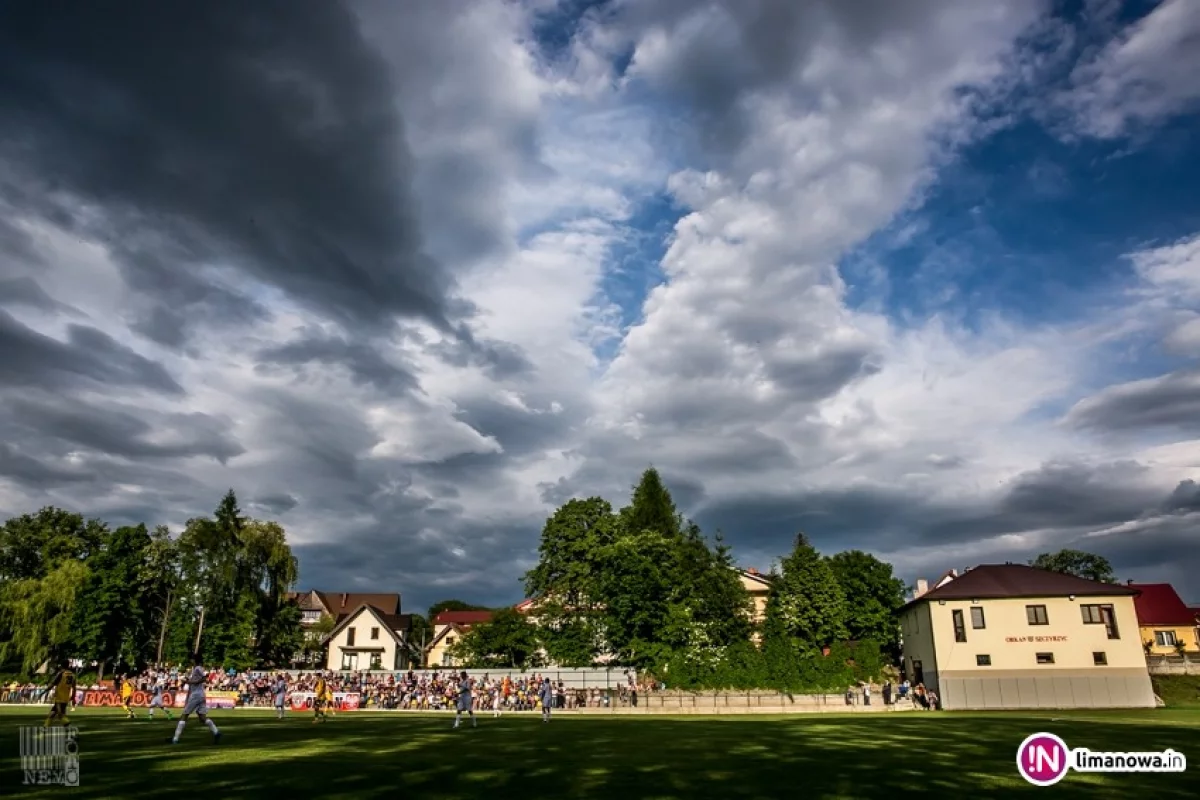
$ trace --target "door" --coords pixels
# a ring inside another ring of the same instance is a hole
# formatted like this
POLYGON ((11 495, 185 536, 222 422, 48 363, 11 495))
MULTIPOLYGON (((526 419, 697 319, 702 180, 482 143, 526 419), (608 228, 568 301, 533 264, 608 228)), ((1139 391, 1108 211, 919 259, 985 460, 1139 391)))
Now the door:
POLYGON ((913 678, 911 682, 913 686, 924 684, 924 678, 922 662, 918 660, 912 661, 913 667, 913 678))

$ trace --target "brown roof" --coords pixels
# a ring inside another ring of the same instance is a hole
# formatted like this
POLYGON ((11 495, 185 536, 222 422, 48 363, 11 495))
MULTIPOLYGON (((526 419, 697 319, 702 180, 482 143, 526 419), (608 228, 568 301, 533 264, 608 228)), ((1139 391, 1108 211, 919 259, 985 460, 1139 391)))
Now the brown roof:
POLYGON ((395 615, 400 613, 400 595, 396 593, 353 593, 316 591, 328 611, 336 617, 354 611, 361 605, 369 605, 377 609, 382 613, 395 615))
POLYGON ((981 565, 962 574, 942 587, 933 589, 906 604, 904 608, 929 600, 949 600, 1074 596, 1135 596, 1139 592, 1135 589, 1117 584, 1108 584, 1018 564, 981 565))
POLYGON ((437 625, 452 624, 463 626, 467 626, 491 621, 496 612, 490 611, 443 611, 435 616, 433 624, 437 625))

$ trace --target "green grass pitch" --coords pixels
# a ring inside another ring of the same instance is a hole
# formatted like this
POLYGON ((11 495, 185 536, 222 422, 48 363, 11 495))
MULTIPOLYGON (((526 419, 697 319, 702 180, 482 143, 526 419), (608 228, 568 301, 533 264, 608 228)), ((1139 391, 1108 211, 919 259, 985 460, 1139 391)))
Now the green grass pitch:
POLYGON ((1055 797, 1126 798, 1137 792, 1160 800, 1200 797, 1200 709, 1071 713, 910 713, 883 715, 798 715, 783 717, 558 716, 547 726, 536 714, 480 715, 478 727, 451 730, 452 715, 345 711, 319 726, 311 723, 311 714, 292 713, 280 722, 269 712, 226 710, 212 714, 225 735, 219 746, 193 718, 177 747, 166 742, 175 725, 163 719, 129 721, 116 708, 79 710, 70 717, 79 730, 80 787, 25 786, 18 756, 18 726, 42 723, 42 708, 0 708, 0 797, 55 798, 308 798, 430 798, 434 800, 576 798, 691 800, 698 798, 897 798, 917 795, 968 798, 1051 792, 1055 797), (1181 774, 1071 774, 1050 790, 1026 785, 1016 773, 1015 751, 1022 738, 1037 730, 1056 733, 1070 745, 1099 750, 1178 750, 1189 758, 1189 772, 1181 774))

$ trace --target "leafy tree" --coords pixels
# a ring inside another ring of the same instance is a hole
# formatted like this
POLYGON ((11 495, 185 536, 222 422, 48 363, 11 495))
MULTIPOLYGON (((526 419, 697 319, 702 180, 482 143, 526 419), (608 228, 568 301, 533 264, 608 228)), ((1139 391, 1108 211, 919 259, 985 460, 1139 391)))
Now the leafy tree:
POLYGON ((779 622, 788 635, 807 648, 821 648, 846 638, 846 597, 832 570, 803 534, 797 534, 793 551, 781 561, 781 574, 774 580, 771 595, 779 622))
POLYGON ((174 613, 176 625, 184 621, 190 630, 190 617, 177 615, 181 580, 178 548, 166 526, 158 525, 151 534, 149 543, 145 549, 138 579, 141 602, 137 637, 142 643, 142 661, 162 664, 166 653, 169 629, 174 613))
POLYGON ((428 614, 428 620, 432 621, 436 616, 444 611, 488 611, 492 609, 484 606, 471 604, 461 600, 455 599, 447 599, 433 604, 429 609, 428 614))
POLYGON ((538 564, 523 578, 527 597, 545 600, 554 599, 563 607, 577 611, 593 604, 592 597, 596 592, 595 582, 599 573, 598 555, 602 548, 614 542, 620 533, 619 521, 608 502, 597 496, 584 500, 572 499, 559 508, 547 521, 542 532, 538 564))
POLYGON ((0 645, 0 661, 6 661, 13 657, 20 658, 22 672, 30 673, 36 670, 49 659, 67 655, 71 648, 73 611, 76 598, 90 573, 82 560, 65 559, 42 578, 27 578, 14 581, 5 585, 3 603, 0 603, 0 619, 10 632, 10 638, 0 645))
POLYGON ((336 621, 332 616, 322 613, 319 619, 306 631, 299 649, 303 656, 306 664, 311 664, 321 661, 321 657, 325 652, 324 639, 336 628, 336 621))
POLYGON ((119 527, 108 538, 107 545, 88 560, 89 574, 76 599, 74 614, 75 651, 77 656, 100 662, 102 675, 105 663, 123 661, 133 667, 141 667, 142 653, 137 640, 141 615, 142 589, 141 574, 146 552, 151 543, 151 536, 144 525, 119 527))
POLYGON ((681 533, 683 526, 682 520, 669 491, 663 483, 657 470, 652 467, 645 470, 638 485, 634 487, 630 505, 620 511, 625 530, 636 531, 650 530, 665 536, 676 536, 681 533))
POLYGON ((905 584, 893 575, 892 566, 858 549, 835 554, 826 560, 846 598, 853 598, 846 605, 846 625, 848 638, 859 641, 871 640, 890 651, 898 650, 899 626, 895 613, 904 603, 905 584))
POLYGON ((99 520, 85 520, 83 516, 54 507, 45 507, 34 514, 27 514, 7 520, 0 528, 0 583, 32 578, 40 580, 67 560, 84 561, 100 549, 107 537, 107 527, 99 520))
POLYGON ((600 570, 596 578, 596 599, 600 608, 604 635, 608 645, 621 662, 631 666, 646 667, 653 664, 664 655, 663 632, 678 587, 675 581, 678 551, 669 540, 656 531, 645 530, 635 533, 629 533, 601 549, 598 555, 600 570))
POLYGON ((484 668, 512 668, 521 669, 540 665, 539 651, 540 647, 537 628, 522 614, 513 608, 505 608, 497 611, 490 621, 472 626, 450 649, 454 658, 473 667, 484 668))
POLYGON ((421 648, 428 645, 432 640, 434 634, 432 625, 429 620, 423 615, 415 613, 411 614, 412 624, 410 635, 410 642, 414 647, 421 648))
POLYGON ((1112 584, 1117 582, 1111 563, 1104 557, 1082 551, 1070 549, 1063 549, 1057 552, 1041 554, 1029 564, 1033 567, 1072 575, 1090 580, 1112 584))

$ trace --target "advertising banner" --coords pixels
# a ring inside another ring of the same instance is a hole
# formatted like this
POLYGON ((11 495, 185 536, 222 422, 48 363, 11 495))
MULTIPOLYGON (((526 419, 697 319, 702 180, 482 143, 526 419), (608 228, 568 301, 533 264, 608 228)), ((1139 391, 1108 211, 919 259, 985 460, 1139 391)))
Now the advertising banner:
MULTIPOLYGON (((90 690, 76 690, 76 705, 84 707, 120 707, 122 703, 119 693, 110 689, 90 690)), ((131 706, 142 708, 148 707, 153 697, 153 692, 134 690, 131 700, 131 706)), ((174 707, 182 704, 184 695, 180 692, 177 696, 170 692, 165 692, 163 696, 163 706, 168 707, 174 707)))
MULTIPOLYGON (((361 706, 361 693, 334 692, 333 706, 335 710, 358 710, 361 706)), ((311 711, 313 707, 313 701, 315 696, 314 692, 293 692, 290 696, 290 706, 293 711, 311 711)))
MULTIPOLYGON (((76 705, 84 707, 120 707, 122 703, 119 693, 111 690, 88 690, 76 690, 76 705)), ((207 691, 206 696, 206 704, 209 709, 223 709, 234 708, 238 703, 238 693, 229 691, 207 691)), ((172 692, 168 691, 163 693, 163 706, 170 708, 182 708, 186 701, 186 692, 172 692)), ((153 692, 135 690, 131 698, 133 707, 148 708, 153 698, 153 692)))

